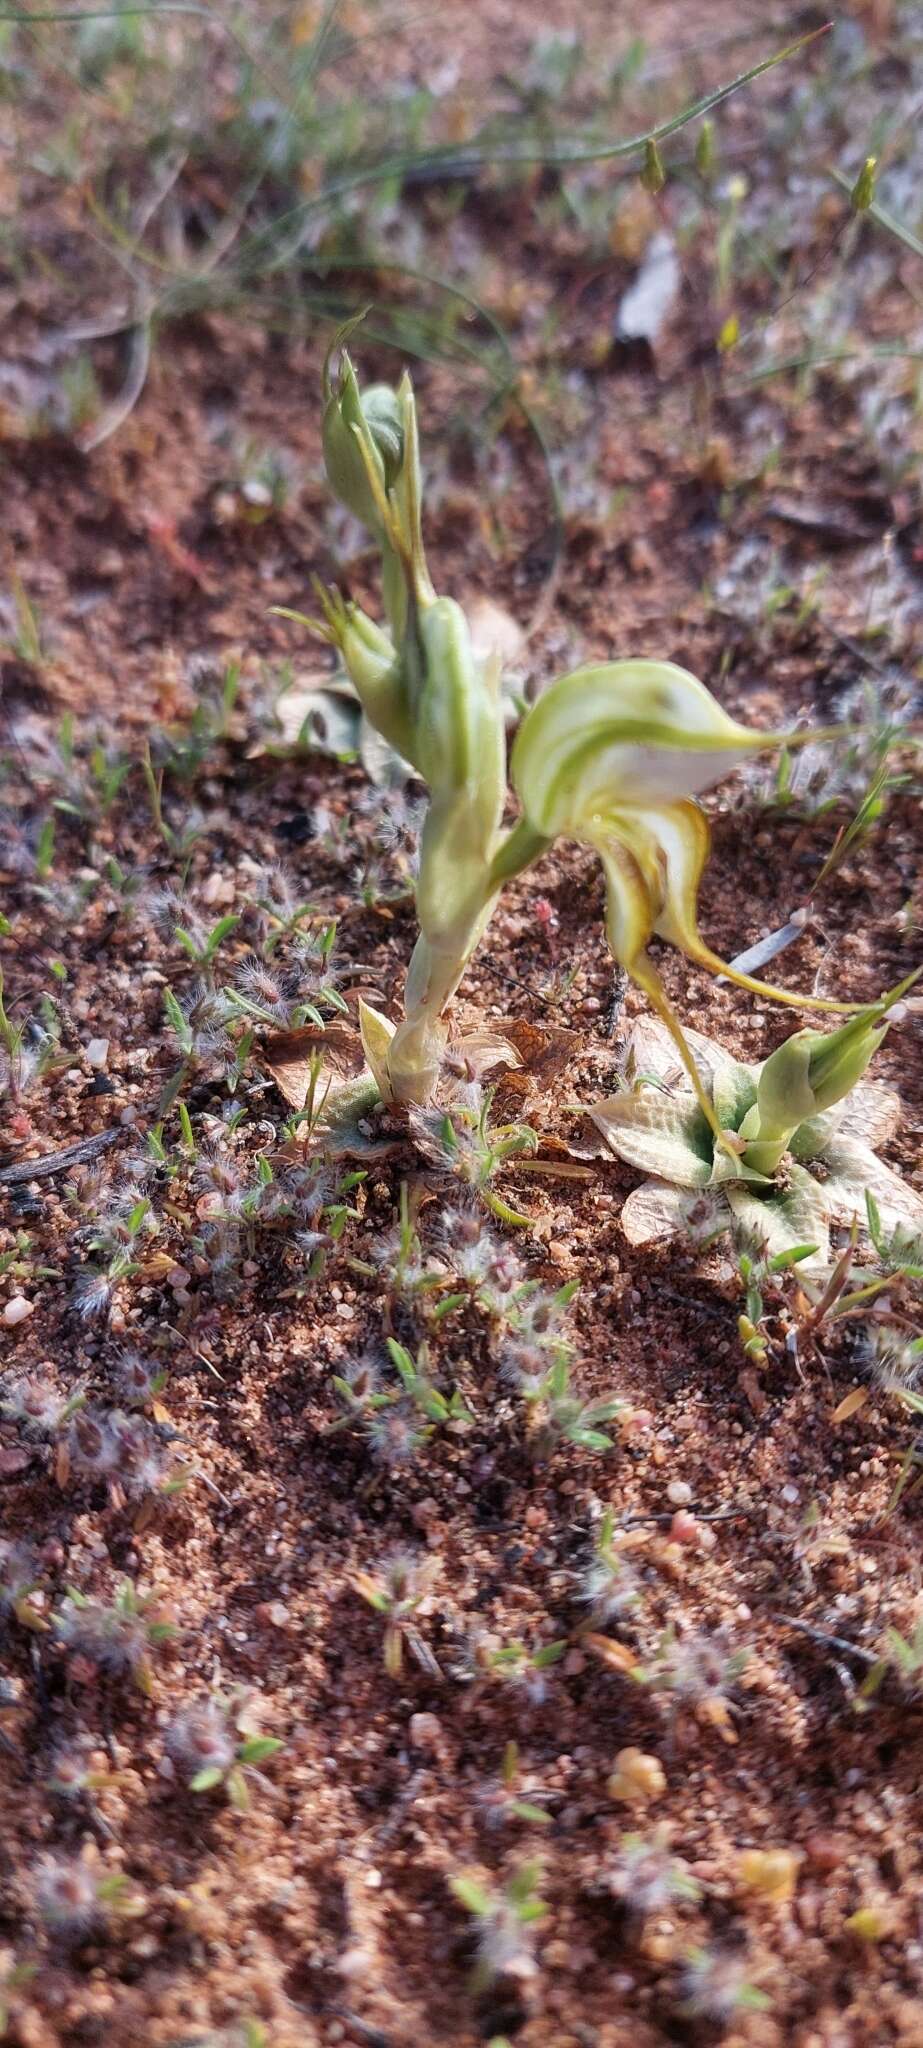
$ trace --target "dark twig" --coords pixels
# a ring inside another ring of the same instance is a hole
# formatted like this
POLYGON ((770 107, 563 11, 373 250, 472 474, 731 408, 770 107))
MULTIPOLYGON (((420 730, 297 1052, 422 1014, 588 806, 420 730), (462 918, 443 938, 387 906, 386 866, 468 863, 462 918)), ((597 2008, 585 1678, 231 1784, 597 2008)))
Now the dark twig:
POLYGON ((874 1665, 878 1660, 875 1654, 846 1639, 819 1628, 809 1622, 779 1613, 773 1613, 770 1618, 792 1629, 805 1634, 823 1646, 842 1651, 869 1666, 874 1665))
POLYGON ((128 1134, 129 1126, 117 1126, 81 1140, 59 1151, 0 1168, 0 1187, 21 1185, 37 1179, 54 1177, 72 1167, 95 1159, 128 1134))

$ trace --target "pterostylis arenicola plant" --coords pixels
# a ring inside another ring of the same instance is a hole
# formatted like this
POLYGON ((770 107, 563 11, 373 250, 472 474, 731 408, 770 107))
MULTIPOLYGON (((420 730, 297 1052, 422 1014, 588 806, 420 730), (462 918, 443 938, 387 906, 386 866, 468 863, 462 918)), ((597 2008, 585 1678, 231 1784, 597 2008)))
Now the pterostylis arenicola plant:
POLYGON ((384 1101, 423 1105, 434 1095, 447 1036, 445 1011, 484 932, 504 883, 526 869, 560 837, 583 842, 600 854, 607 883, 606 933, 615 959, 639 985, 670 1032, 703 1111, 722 1144, 714 1107, 647 947, 654 934, 677 945, 689 958, 763 996, 820 1010, 849 1011, 857 1007, 774 988, 730 967, 709 948, 697 929, 697 892, 709 848, 709 823, 694 799, 751 754, 818 739, 818 733, 754 733, 730 717, 695 677, 671 663, 634 659, 583 667, 554 681, 522 719, 511 753, 510 778, 522 811, 518 823, 503 827, 507 791, 506 742, 498 662, 475 657, 464 610, 454 599, 436 594, 427 568, 421 531, 421 474, 414 394, 407 373, 395 389, 380 384, 361 392, 343 332, 324 365, 323 443, 328 480, 335 494, 371 534, 381 554, 384 624, 377 624, 355 604, 317 586, 323 617, 306 622, 336 648, 371 723, 425 781, 429 794, 415 895, 420 929, 407 974, 403 1019, 396 1025, 366 1005, 359 1014, 366 1057, 384 1101))

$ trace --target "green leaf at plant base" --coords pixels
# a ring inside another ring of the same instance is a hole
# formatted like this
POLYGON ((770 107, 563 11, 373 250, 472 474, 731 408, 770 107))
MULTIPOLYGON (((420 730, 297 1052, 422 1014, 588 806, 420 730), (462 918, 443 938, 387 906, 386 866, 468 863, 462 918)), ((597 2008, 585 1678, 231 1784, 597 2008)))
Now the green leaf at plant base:
MULTIPOLYGON (((866 1193, 870 1191, 886 1235, 899 1228, 918 1237, 923 1231, 923 1197, 875 1155, 871 1144, 889 1138, 900 1118, 900 1100, 891 1089, 863 1080, 840 1102, 799 1129, 775 1180, 753 1174, 738 1159, 714 1152, 710 1178, 704 1178, 701 1153, 713 1140, 687 1088, 675 1095, 631 1088, 590 1112, 614 1153, 656 1176, 629 1195, 622 1209, 621 1228, 631 1244, 662 1243, 679 1232, 705 1243, 736 1217, 746 1222, 771 1257, 800 1254, 806 1271, 822 1270, 829 1256, 829 1224, 868 1224, 866 1193), (818 1173, 808 1170, 817 1159, 818 1173)), ((687 1034, 700 1069, 708 1074, 727 1129, 735 1130, 735 1116, 748 1113, 762 1068, 743 1066, 702 1034, 687 1034)), ((629 1074, 636 1074, 641 1063, 673 1084, 677 1073, 677 1052, 663 1023, 644 1020, 632 1037, 629 1074)))
POLYGON ((825 1191, 803 1167, 791 1162, 787 1169, 787 1186, 762 1195, 744 1183, 730 1182, 723 1189, 724 1196, 740 1228, 760 1245, 771 1258, 809 1243, 815 1246, 813 1254, 802 1262, 806 1268, 824 1264, 829 1256, 830 1243, 828 1213, 825 1202, 825 1191))
POLYGON ((917 1235, 923 1234, 923 1195, 903 1179, 868 1146, 855 1139, 837 1135, 823 1152, 823 1165, 825 1170, 824 1193, 828 1213, 835 1222, 849 1225, 855 1217, 862 1229, 866 1222, 866 1191, 872 1191, 880 1220, 888 1234, 901 1227, 917 1235))
POLYGON ((629 1243, 639 1246, 663 1243, 679 1234, 701 1243, 706 1242, 730 1226, 730 1213, 720 1190, 691 1191, 658 1179, 649 1179, 630 1194, 623 1205, 620 1220, 621 1229, 629 1243))
POLYGON ((726 1130, 738 1131, 745 1115, 755 1102, 759 1068, 729 1059, 717 1064, 713 1073, 713 1099, 719 1121, 726 1130))
POLYGON ((857 1140, 871 1149, 889 1141, 899 1127, 901 1112, 900 1098, 894 1090, 879 1082, 863 1080, 841 1101, 826 1111, 802 1124, 792 1138, 789 1149, 794 1156, 803 1161, 821 1157, 834 1135, 857 1140))
POLYGON ((714 1140, 706 1119, 690 1094, 678 1098, 647 1092, 614 1096, 594 1103, 588 1113, 610 1149, 625 1162, 685 1189, 705 1189, 709 1184, 713 1174, 714 1140))

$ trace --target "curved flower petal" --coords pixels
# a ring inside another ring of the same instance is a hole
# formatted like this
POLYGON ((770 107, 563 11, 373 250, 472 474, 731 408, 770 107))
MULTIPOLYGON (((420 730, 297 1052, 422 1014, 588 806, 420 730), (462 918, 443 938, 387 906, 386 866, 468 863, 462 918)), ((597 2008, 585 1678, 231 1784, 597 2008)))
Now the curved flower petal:
POLYGON ((685 801, 643 811, 643 818, 658 840, 665 866, 663 905, 656 926, 657 934, 675 945, 691 959, 753 993, 799 1008, 853 1014, 860 1006, 783 989, 741 972, 712 951, 703 941, 697 923, 698 890, 710 846, 710 830, 707 819, 696 803, 685 801))
POLYGON ((694 676, 669 662, 630 660, 584 667, 556 680, 535 704, 521 725, 512 753, 511 777, 531 826, 549 836, 576 831, 596 814, 621 803, 656 804, 703 791, 749 754, 779 746, 783 736, 752 732, 729 717, 694 676))

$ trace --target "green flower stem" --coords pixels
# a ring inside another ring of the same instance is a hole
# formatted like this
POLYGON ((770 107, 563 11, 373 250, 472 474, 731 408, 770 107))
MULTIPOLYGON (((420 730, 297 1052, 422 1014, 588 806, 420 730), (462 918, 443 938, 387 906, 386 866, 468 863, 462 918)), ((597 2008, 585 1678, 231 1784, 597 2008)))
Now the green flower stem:
POLYGON ((492 892, 496 892, 502 884, 524 871, 553 843, 553 838, 542 834, 531 826, 523 817, 518 821, 494 855, 489 872, 489 886, 492 892))
POLYGON ((405 999, 405 1016, 392 1039, 388 1065, 394 1100, 426 1103, 435 1084, 446 1034, 441 1019, 491 918, 502 883, 527 869, 552 842, 522 819, 513 827, 488 864, 483 865, 480 882, 471 890, 473 906, 467 926, 461 933, 456 926, 451 945, 441 948, 423 934, 417 941, 408 971, 405 999))

